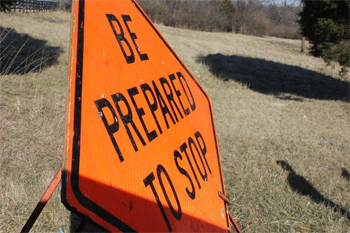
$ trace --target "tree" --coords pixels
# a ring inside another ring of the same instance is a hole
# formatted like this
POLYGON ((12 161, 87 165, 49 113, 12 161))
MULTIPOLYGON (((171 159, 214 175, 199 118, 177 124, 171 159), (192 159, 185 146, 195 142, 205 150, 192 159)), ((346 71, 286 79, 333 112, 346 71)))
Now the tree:
POLYGON ((349 17, 349 11, 350 9, 349 0, 340 0, 336 1, 328 0, 320 0, 316 1, 302 0, 303 8, 300 14, 300 18, 299 23, 301 27, 301 33, 308 38, 312 45, 310 53, 314 56, 321 57, 328 63, 335 61, 340 63, 344 67, 349 67, 350 65, 349 57, 350 51, 350 43, 349 38, 350 34, 349 17))
POLYGON ((11 10, 11 6, 15 3, 15 0, 1 0, 0 3, 0 12, 4 11, 3 12, 9 11, 8 12, 12 11, 11 10))
POLYGON ((236 16, 235 12, 235 8, 231 0, 220 0, 222 1, 217 0, 213 3, 216 4, 220 12, 221 11, 227 18, 229 22, 230 20, 230 24, 227 25, 226 31, 230 31, 235 32, 236 23, 235 16, 236 16))
POLYGON ((66 11, 70 11, 71 9, 72 0, 58 0, 58 10, 66 11))

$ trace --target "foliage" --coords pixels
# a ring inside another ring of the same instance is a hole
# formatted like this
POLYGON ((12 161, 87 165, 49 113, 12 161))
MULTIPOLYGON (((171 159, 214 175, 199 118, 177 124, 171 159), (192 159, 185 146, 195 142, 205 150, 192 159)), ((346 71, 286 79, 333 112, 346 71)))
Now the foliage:
POLYGON ((168 26, 185 28, 204 31, 220 31, 238 33, 259 36, 272 36, 290 38, 300 38, 299 31, 299 25, 296 23, 300 7, 297 5, 286 4, 282 6, 271 0, 270 4, 263 4, 263 0, 252 0, 248 1, 242 0, 190 0, 168 0, 164 1, 144 0, 139 0, 140 4, 150 18, 156 23, 160 23, 168 26))
POLYGON ((15 3, 15 0, 1 0, 0 3, 0 12, 3 12, 10 11, 10 7, 15 3))
POLYGON ((213 2, 214 6, 218 8, 221 13, 227 17, 227 21, 231 20, 232 25, 231 25, 228 23, 227 22, 225 31, 230 31, 234 32, 234 24, 235 8, 232 1, 230 0, 217 0, 213 2))
POLYGON ((343 67, 349 67, 350 63, 349 58, 350 51, 349 32, 349 0, 332 1, 326 0, 314 1, 302 0, 303 4, 304 4, 302 12, 300 14, 300 25, 302 34, 308 38, 312 44, 310 53, 315 56, 321 56, 328 64, 331 61, 339 62, 343 67))

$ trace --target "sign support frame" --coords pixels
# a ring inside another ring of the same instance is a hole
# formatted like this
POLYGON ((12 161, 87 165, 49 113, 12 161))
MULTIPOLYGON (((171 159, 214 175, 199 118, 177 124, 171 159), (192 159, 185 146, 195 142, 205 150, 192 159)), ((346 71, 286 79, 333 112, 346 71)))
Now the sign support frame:
POLYGON ((22 229, 20 233, 29 232, 39 216, 49 200, 59 184, 61 180, 62 168, 60 168, 56 174, 46 190, 41 198, 39 202, 28 219, 26 223, 22 229))
MULTIPOLYGON (((58 186, 62 179, 62 168, 60 168, 57 172, 53 179, 44 193, 39 202, 31 214, 21 231, 21 233, 28 233, 31 229, 39 216, 54 192, 58 186)), ((88 219, 84 218, 82 218, 82 220, 80 224, 76 230, 76 232, 82 232, 88 221, 88 219)))

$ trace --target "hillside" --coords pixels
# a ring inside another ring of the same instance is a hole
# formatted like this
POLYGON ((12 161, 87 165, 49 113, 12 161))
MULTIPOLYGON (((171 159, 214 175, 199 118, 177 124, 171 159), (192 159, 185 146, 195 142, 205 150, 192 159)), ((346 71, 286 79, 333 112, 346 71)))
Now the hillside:
MULTIPOLYGON (((261 38, 228 33, 212 33, 173 28, 157 25, 160 31, 203 86, 211 98, 222 159, 226 189, 229 197, 233 204, 230 208, 236 220, 244 232, 349 232, 350 186, 350 174, 349 79, 345 80, 338 77, 339 66, 326 66, 322 60, 300 52, 300 41, 265 37, 261 38)), ((64 130, 70 18, 70 14, 59 12, 47 12, 31 14, 0 14, 2 56, 19 41, 25 44, 17 55, 15 68, 7 68, 8 74, 0 76, 0 144, 1 166, 0 173, 1 185, 0 232, 19 232, 62 163, 63 139, 64 130), (27 51, 41 56, 26 56, 27 51)), ((58 227, 67 232, 77 227, 78 221, 60 202, 60 189, 56 191, 34 227, 33 232, 57 232, 58 227)), ((91 231, 97 230, 90 226, 91 231)))

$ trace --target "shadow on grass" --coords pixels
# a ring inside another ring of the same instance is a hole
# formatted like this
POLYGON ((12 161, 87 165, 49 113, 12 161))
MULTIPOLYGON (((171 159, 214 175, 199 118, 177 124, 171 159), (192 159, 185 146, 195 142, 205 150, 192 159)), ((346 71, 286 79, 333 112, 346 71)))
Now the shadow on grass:
POLYGON ((229 56, 221 54, 210 54, 206 56, 201 56, 197 58, 197 62, 201 62, 207 65, 212 73, 225 81, 233 80, 241 83, 253 90, 265 94, 271 94, 283 99, 297 100, 301 101, 305 98, 324 100, 338 100, 349 101, 349 82, 336 79, 317 72, 298 67, 260 59, 233 55, 229 56), (295 95, 302 98, 284 97, 287 95, 295 95))
POLYGON ((89 219, 89 218, 82 215, 81 214, 72 212, 70 216, 70 222, 71 222, 70 226, 70 230, 69 232, 109 232, 109 231, 100 226, 89 219))
POLYGON ((346 168, 342 168, 342 175, 341 173, 342 177, 343 177, 348 181, 350 182, 350 174, 348 170, 346 168))
MULTIPOLYGON (((146 182, 153 182, 154 176, 149 176, 151 181, 144 181, 140 180, 141 186, 148 190, 144 193, 129 193, 120 188, 113 187, 110 183, 103 183, 84 176, 77 169, 70 172, 62 171, 62 179, 61 200, 66 207, 72 211, 70 232, 107 232, 104 228, 117 231, 126 232, 228 232, 228 225, 221 224, 220 226, 208 217, 204 219, 198 217, 196 213, 200 211, 197 205, 189 204, 188 199, 183 200, 179 199, 173 186, 170 182, 170 180, 166 181, 168 184, 162 188, 164 195, 159 192, 159 197, 153 183, 147 188, 146 182), (181 202, 191 206, 192 212, 184 211, 181 206, 181 202), (83 218, 89 223, 85 226, 79 227, 83 218), (147 198, 147 195, 153 195, 154 195, 154 199, 147 198), (163 197, 167 204, 161 202, 163 197)), ((138 188, 139 183, 135 180, 128 184, 138 188)), ((221 211, 216 210, 219 218, 224 217, 221 211)), ((209 202, 210 208, 214 207, 209 202)))
POLYGON ((296 192, 301 195, 310 197, 311 200, 318 204, 323 204, 327 207, 334 209, 334 212, 338 212, 349 220, 350 220, 350 212, 348 211, 344 208, 336 204, 331 200, 324 197, 318 190, 314 188, 312 184, 306 180, 303 176, 297 174, 289 164, 285 161, 284 161, 279 160, 275 162, 282 167, 285 171, 289 172, 288 177, 287 179, 290 186, 294 192, 296 192))
POLYGON ((59 47, 51 46, 47 45, 47 41, 34 38, 26 34, 21 34, 17 32, 11 28, 5 28, 0 25, 0 49, 1 53, 0 58, 0 75, 14 74, 18 74, 22 75, 26 74, 30 72, 38 72, 42 70, 46 67, 56 64, 59 56, 64 50, 59 47))

